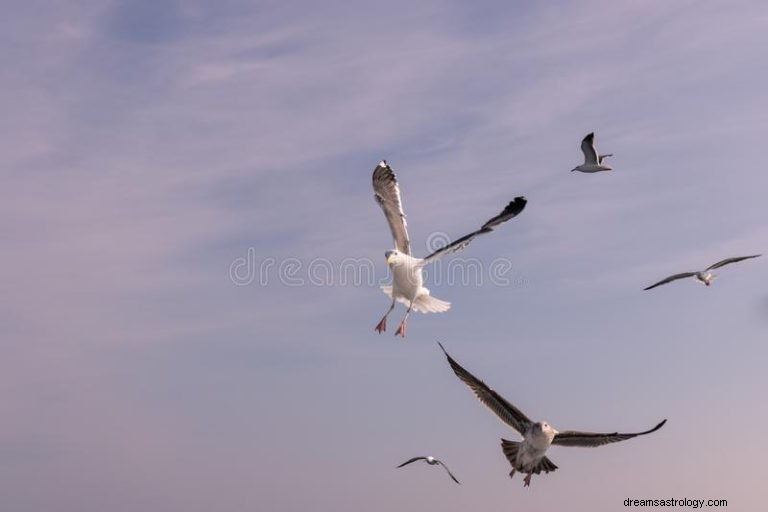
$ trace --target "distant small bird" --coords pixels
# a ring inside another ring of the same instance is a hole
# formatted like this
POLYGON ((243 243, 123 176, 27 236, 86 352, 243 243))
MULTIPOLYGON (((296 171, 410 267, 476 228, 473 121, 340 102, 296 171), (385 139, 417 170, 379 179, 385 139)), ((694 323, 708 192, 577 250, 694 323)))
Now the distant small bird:
POLYGON ((431 296, 429 290, 423 286, 423 267, 445 255, 462 250, 477 236, 493 231, 495 227, 511 219, 523 211, 527 203, 525 197, 517 197, 506 206, 500 213, 483 224, 479 229, 452 242, 422 259, 412 256, 401 199, 400 190, 395 174, 386 161, 382 160, 373 171, 372 181, 375 199, 382 209, 388 222, 396 248, 385 252, 386 261, 392 272, 393 282, 391 286, 381 286, 382 291, 392 299, 391 306, 374 329, 380 333, 386 330, 387 318, 394 308, 397 300, 409 307, 395 334, 405 337, 407 319, 412 309, 423 313, 444 312, 450 308, 450 303, 431 296))
POLYGON ((754 255, 728 258, 720 261, 706 268, 705 270, 692 272, 688 272, 672 275, 648 287, 644 288, 644 290, 649 290, 676 280, 694 276, 700 282, 709 287, 716 276, 711 270, 719 268, 729 264, 761 256, 761 254, 754 255))
POLYGON ((401 468, 416 461, 423 460, 430 465, 438 465, 442 466, 451 478, 458 484, 460 483, 445 464, 440 460, 431 456, 422 456, 418 457, 415 457, 397 466, 397 468, 401 468))
POLYGON ((657 431, 666 423, 666 419, 647 431, 635 433, 598 433, 574 431, 557 431, 546 422, 533 422, 524 413, 462 367, 447 353, 442 344, 438 343, 455 374, 472 389, 477 398, 503 421, 524 436, 521 443, 502 439, 502 451, 512 466, 511 477, 518 471, 525 473, 524 486, 529 487, 532 474, 548 473, 559 468, 544 455, 551 445, 586 447, 595 447, 625 440, 657 431))
POLYGON ((614 170, 610 166, 603 164, 603 159, 614 156, 611 154, 600 155, 598 154, 594 144, 594 133, 593 132, 585 136, 581 143, 581 149, 584 154, 585 160, 584 164, 578 166, 571 170, 571 172, 576 171, 587 173, 593 173, 603 171, 609 171, 614 170))

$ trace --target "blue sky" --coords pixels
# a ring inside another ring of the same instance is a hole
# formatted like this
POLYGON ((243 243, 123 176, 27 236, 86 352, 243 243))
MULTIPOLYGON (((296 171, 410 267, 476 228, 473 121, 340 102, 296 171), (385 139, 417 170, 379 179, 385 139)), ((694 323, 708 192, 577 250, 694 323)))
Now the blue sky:
POLYGON ((628 498, 725 498, 735 510, 755 510, 763 500, 765 400, 768 315, 768 266, 760 259, 725 268, 710 290, 688 281, 642 293, 642 288, 671 273, 701 268, 727 256, 764 252, 768 246, 765 149, 768 74, 763 63, 768 8, 760 2, 492 2, 471 6, 464 2, 278 2, 141 0, 129 2, 10 2, 2 27, 0 242, 0 502, 12 511, 384 511, 421 508, 548 511, 569 508, 614 511, 628 498), (459 237, 493 215, 516 195, 528 196, 526 212, 460 254, 488 266, 497 257, 512 262, 509 286, 427 284, 454 308, 443 315, 414 315, 405 342, 372 330, 389 303, 375 285, 287 286, 275 278, 238 287, 229 277, 230 266, 252 250, 256 263, 297 258, 304 272, 314 259, 337 265, 346 257, 371 259, 381 279, 391 239, 370 187, 370 172, 382 157, 399 173, 415 253, 426 254, 425 241, 436 231, 459 237), (634 431, 670 419, 656 435, 596 450, 554 448, 548 455, 561 468, 527 488, 510 479, 498 438, 516 435, 484 409, 452 374, 435 343, 438 338, 461 363, 531 415, 561 428, 634 431), (592 130, 602 151, 615 153, 613 174, 585 175, 567 172, 582 159, 578 141, 592 130), (402 460, 426 452, 444 458, 463 483, 458 487, 427 466, 393 470, 402 460))

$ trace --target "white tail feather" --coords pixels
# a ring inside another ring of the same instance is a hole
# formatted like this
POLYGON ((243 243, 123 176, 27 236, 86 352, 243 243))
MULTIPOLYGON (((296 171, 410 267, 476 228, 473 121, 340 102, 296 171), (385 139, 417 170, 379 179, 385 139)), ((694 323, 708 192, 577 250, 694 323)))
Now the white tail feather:
MULTIPOLYGON (((423 313, 441 313, 449 310, 451 306, 449 302, 441 300, 431 296, 429 290, 422 287, 413 303, 413 310, 423 313)), ((391 298, 392 296, 392 286, 381 286, 382 291, 391 298)), ((399 296, 395 299, 406 306, 406 307, 410 305, 410 301, 403 297, 399 296)))

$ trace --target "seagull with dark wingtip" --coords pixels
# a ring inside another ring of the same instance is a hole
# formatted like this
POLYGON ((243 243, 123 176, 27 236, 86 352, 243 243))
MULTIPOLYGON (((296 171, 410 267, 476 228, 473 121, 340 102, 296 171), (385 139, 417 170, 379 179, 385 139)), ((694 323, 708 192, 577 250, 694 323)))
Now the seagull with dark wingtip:
POLYGON ((436 250, 424 258, 414 257, 411 252, 411 246, 406 227, 407 225, 401 199, 400 188, 394 172, 386 161, 382 160, 373 171, 372 181, 375 199, 385 214, 394 242, 395 248, 385 252, 386 262, 391 269, 393 280, 391 286, 382 286, 382 291, 391 298, 390 307, 375 328, 378 334, 386 330, 387 318, 398 301, 404 304, 408 309, 395 334, 405 337, 407 320, 411 310, 426 313, 439 313, 447 311, 450 307, 450 303, 431 296, 429 289, 423 286, 423 267, 446 255, 462 250, 477 236, 492 232, 498 226, 520 214, 527 204, 526 198, 521 196, 514 199, 497 215, 487 221, 478 229, 436 250))
POLYGON ((745 256, 727 258, 712 265, 701 271, 687 272, 672 275, 648 287, 644 288, 644 290, 649 290, 676 280, 682 279, 690 277, 694 277, 700 282, 707 286, 710 286, 713 280, 717 277, 711 270, 717 269, 726 265, 761 256, 761 254, 745 256))
POLYGON ((585 173, 592 173, 604 171, 610 171, 614 169, 612 167, 603 163, 603 159, 614 156, 611 154, 600 155, 597 151, 594 142, 594 133, 592 132, 585 136, 581 143, 581 149, 584 155, 585 160, 584 163, 571 170, 571 172, 577 171, 585 173))
POLYGON ((460 484, 460 483, 445 464, 440 460, 434 457, 430 456, 421 456, 412 458, 396 467, 401 468, 407 465, 420 460, 424 460, 427 464, 432 465, 439 465, 443 467, 450 477, 455 483, 460 484))
POLYGON ((544 421, 535 422, 528 418, 524 413, 466 370, 451 357, 440 343, 439 344, 455 374, 472 390, 479 400, 498 416, 501 420, 521 434, 524 439, 520 442, 501 439, 502 450, 512 467, 510 478, 517 472, 525 473, 524 486, 529 487, 532 474, 548 473, 559 468, 545 455, 551 445, 582 447, 595 447, 617 442, 652 433, 658 430, 666 423, 666 419, 647 431, 634 433, 599 433, 576 431, 558 431, 544 421))

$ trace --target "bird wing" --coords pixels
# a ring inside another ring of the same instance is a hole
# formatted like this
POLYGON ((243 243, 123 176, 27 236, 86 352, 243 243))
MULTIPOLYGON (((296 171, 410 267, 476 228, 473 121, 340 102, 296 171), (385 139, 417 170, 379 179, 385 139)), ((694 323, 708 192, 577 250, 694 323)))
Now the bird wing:
POLYGON ((696 275, 696 272, 687 272, 685 273, 681 273, 670 276, 652 285, 643 289, 645 290, 649 290, 656 287, 676 280, 685 278, 690 277, 696 275))
POLYGON ((727 258, 716 263, 708 267, 706 270, 710 270, 722 267, 729 264, 761 256, 761 253, 756 255, 744 256, 727 258))
POLYGON ((382 209, 388 222, 396 247, 401 252, 410 255, 410 246, 405 215, 403 210, 399 185, 397 181, 396 176, 391 167, 384 160, 374 169, 372 179, 375 199, 382 209))
POLYGON ((612 154, 606 154, 604 155, 598 155, 598 164, 602 164, 602 161, 606 158, 611 157, 614 155, 612 154))
POLYGON ((594 144, 594 133, 592 132, 585 136, 581 143, 581 149, 584 154, 585 158, 585 164, 590 164, 594 165, 598 163, 598 159, 596 150, 594 144))
POLYGON ((515 217, 525 208, 527 201, 525 197, 520 196, 511 201, 499 214, 490 219, 477 230, 458 239, 426 256, 422 261, 422 264, 426 264, 436 260, 445 255, 457 252, 463 249, 478 235, 491 232, 497 226, 515 217))
POLYGON ((440 343, 438 343, 446 356, 451 367, 456 375, 473 390, 478 399, 500 418, 504 422, 522 434, 528 429, 532 422, 524 413, 466 370, 451 357, 440 343))
POLYGON ((581 447, 595 447, 617 442, 652 433, 658 430, 668 421, 665 419, 651 429, 643 432, 633 433, 599 433, 572 431, 557 432, 552 442, 553 445, 581 447))
POLYGON ((419 460, 426 460, 426 457, 422 456, 418 456, 420 457, 416 457, 412 458, 405 462, 397 466, 397 468, 400 468, 407 465, 419 460))
POLYGON ((460 483, 450 470, 445 463, 438 459, 436 459, 436 462, 442 466, 446 471, 451 478, 458 484, 460 484, 460 483))

